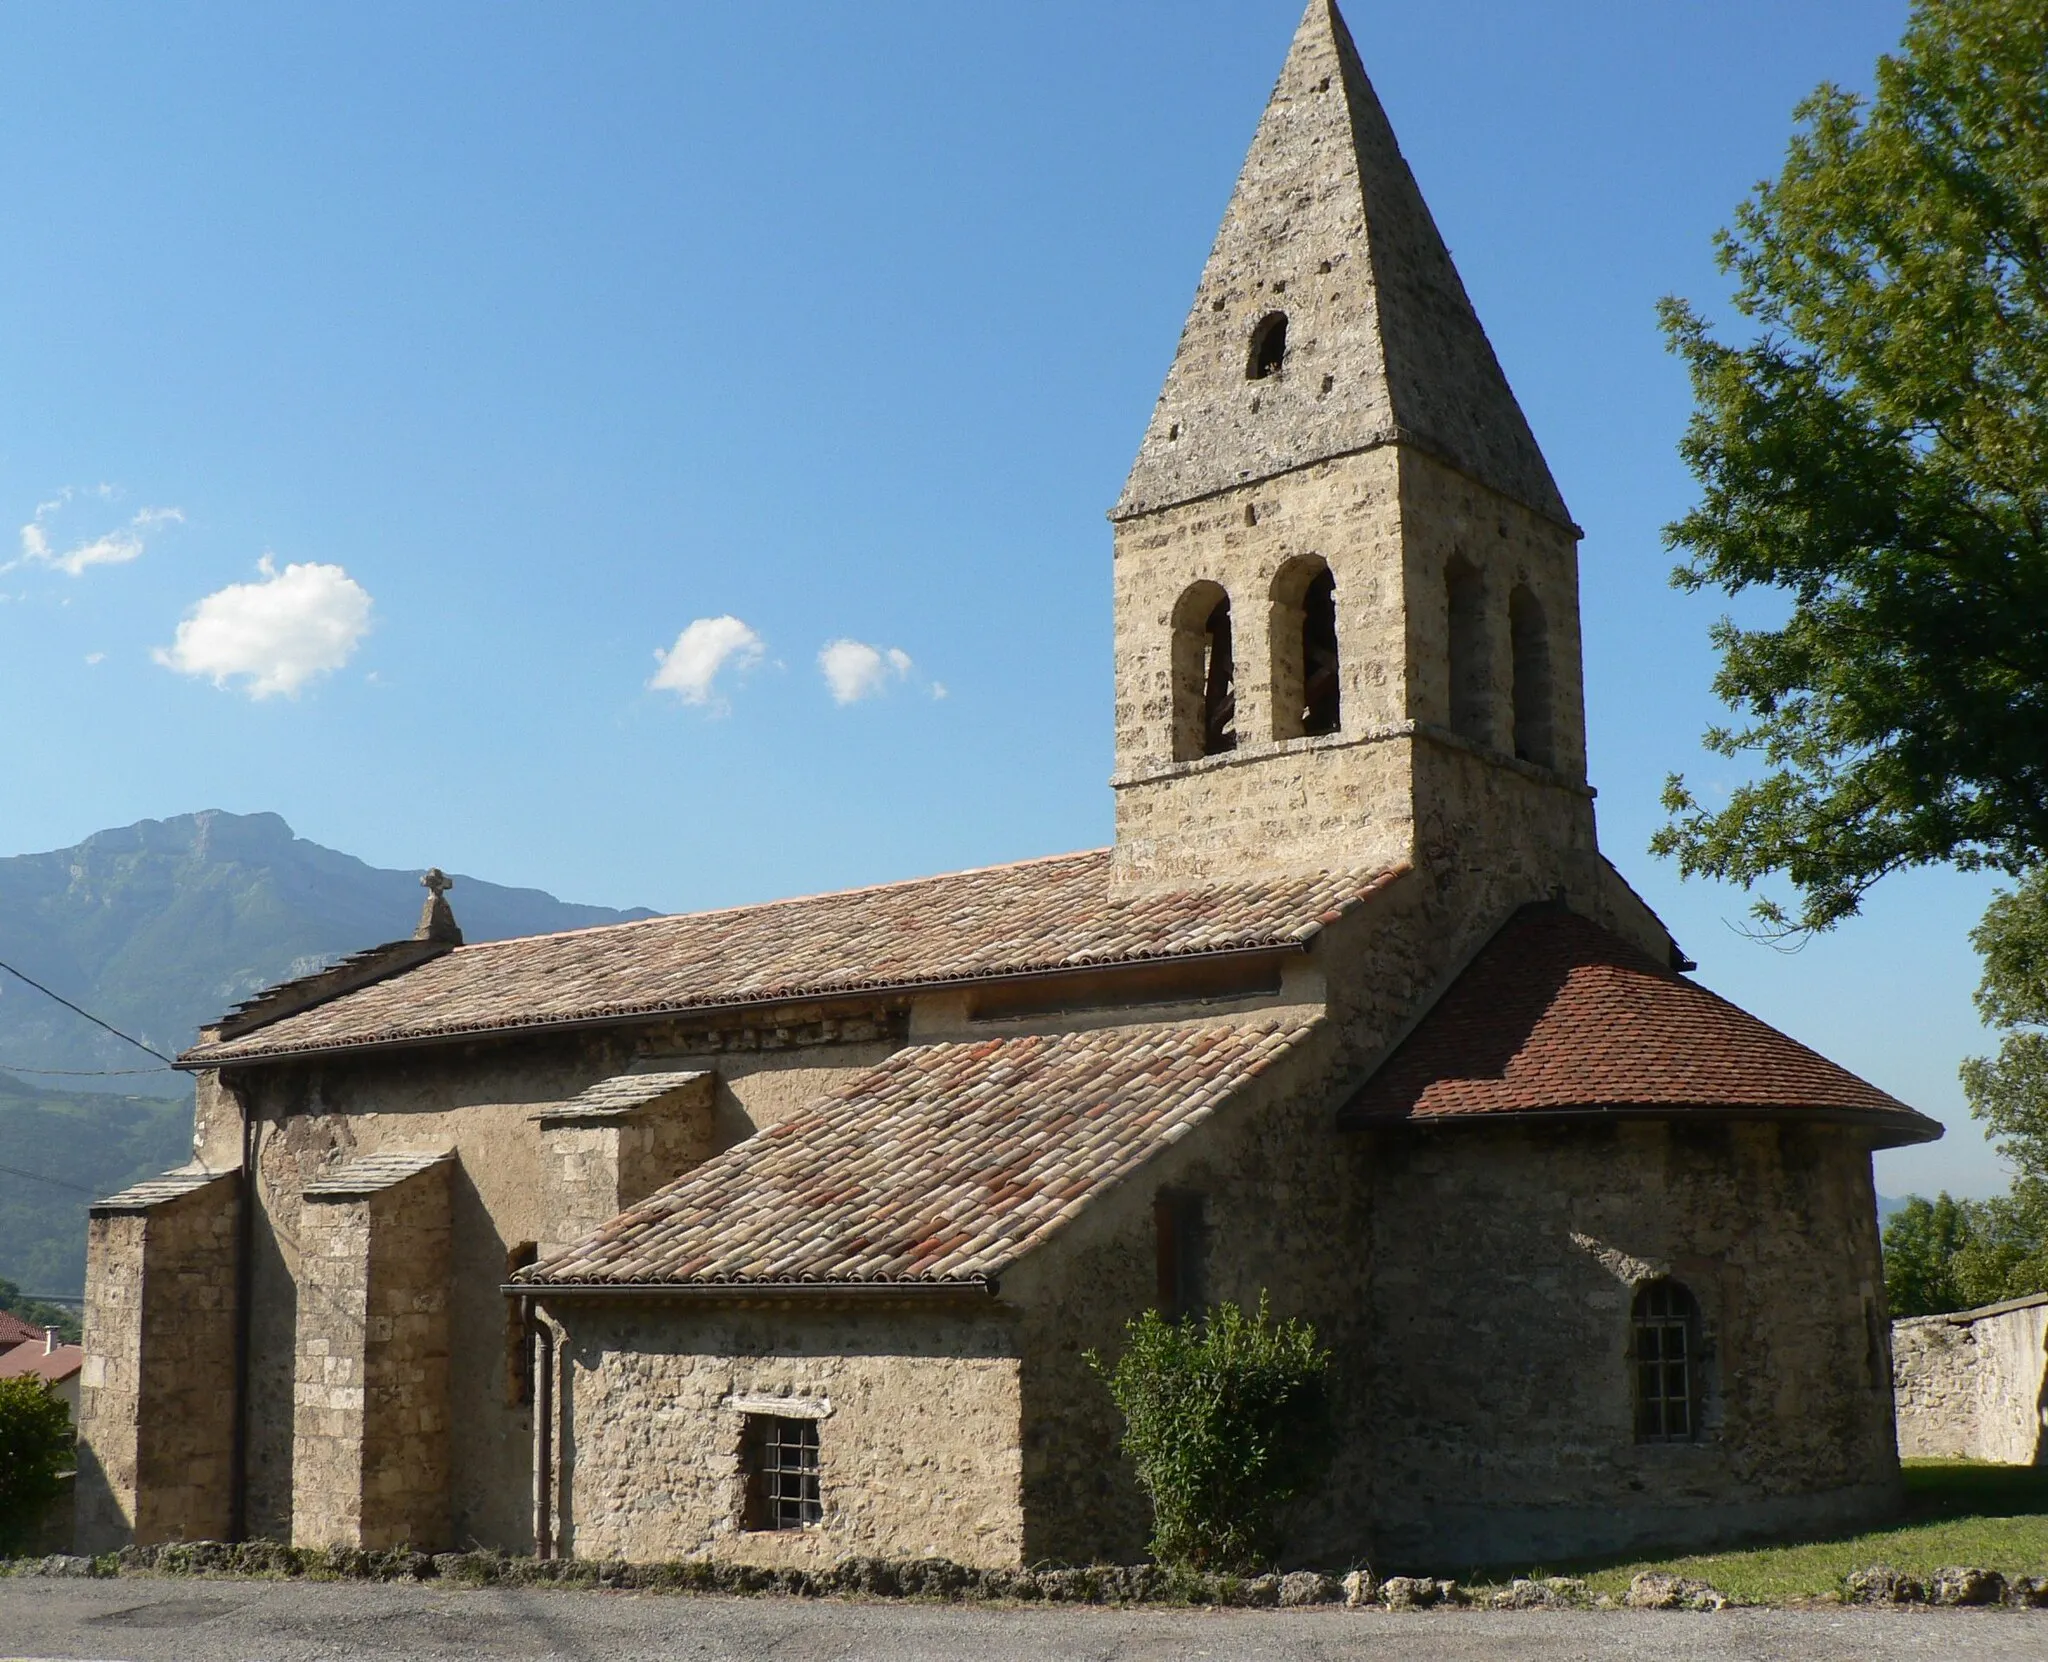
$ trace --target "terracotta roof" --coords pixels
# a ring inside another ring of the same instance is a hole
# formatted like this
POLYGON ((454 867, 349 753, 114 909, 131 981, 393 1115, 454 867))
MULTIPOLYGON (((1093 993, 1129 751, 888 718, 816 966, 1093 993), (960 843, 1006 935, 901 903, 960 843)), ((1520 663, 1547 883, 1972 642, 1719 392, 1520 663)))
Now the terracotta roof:
POLYGON ((229 1040, 190 1048, 180 1061, 195 1067, 286 1054, 614 1019, 1239 950, 1303 945, 1336 916, 1394 874, 1319 874, 1111 897, 1109 851, 1099 850, 853 891, 468 946, 229 1040))
POLYGON ((60 1382, 79 1372, 84 1358, 82 1347, 77 1344, 62 1344, 45 1353, 45 1335, 39 1330, 34 1344, 17 1346, 0 1354, 0 1378, 36 1376, 52 1383, 60 1382))
POLYGON ((1531 907, 1517 914, 1478 955, 1346 1108, 1339 1122, 1353 1126, 1585 1111, 1713 1111, 1792 1112, 1868 1122, 1880 1133, 1880 1147, 1940 1137, 1941 1126, 1598 926, 1555 907, 1531 907))
POLYGON ((1183 1136, 1311 1031, 1312 1018, 1228 1024, 1158 1024, 907 1049, 801 1113, 723 1152, 604 1225, 595 1235, 518 1277, 534 1283, 735 1286, 767 1284, 971 1284, 987 1281, 1163 1148, 1183 1136))
POLYGON ((19 1345, 33 1342, 39 1349, 45 1341, 45 1330, 8 1311, 0 1310, 0 1355, 19 1345))

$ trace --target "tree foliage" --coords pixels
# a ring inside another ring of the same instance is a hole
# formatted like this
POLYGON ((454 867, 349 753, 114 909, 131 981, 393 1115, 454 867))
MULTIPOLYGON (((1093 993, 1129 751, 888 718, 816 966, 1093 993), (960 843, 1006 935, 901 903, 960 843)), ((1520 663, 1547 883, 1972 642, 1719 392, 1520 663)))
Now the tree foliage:
POLYGON ((1798 892, 1793 911, 1763 900, 1757 914, 1774 929, 1824 929, 1855 912, 1868 886, 1893 870, 1935 862, 2019 872, 2048 854, 2048 431, 2048 10, 2037 0, 1917 0, 1900 52, 1881 59, 1871 101, 1825 85, 1804 102, 1782 172, 1743 204, 1717 249, 1753 338, 1725 345, 1687 302, 1664 302, 1666 336, 1689 368, 1697 406, 1681 450, 1703 488, 1699 505, 1667 530, 1680 587, 1775 597, 1788 613, 1774 628, 1716 624, 1717 693, 1741 719, 1706 736, 1713 751, 1760 761, 1761 773, 1712 808, 1674 774, 1655 850, 1678 856, 1683 870, 1751 885, 1777 875, 1798 892))
POLYGON ((36 1377, 0 1378, 0 1550, 19 1546, 31 1535, 43 1509, 58 1493, 60 1475, 73 1468, 75 1439, 67 1404, 36 1377))
POLYGON ((1112 1368, 1093 1352, 1088 1356, 1126 1420, 1123 1446, 1153 1507, 1152 1552, 1161 1563, 1234 1572, 1269 1564, 1276 1549, 1276 1509, 1317 1480, 1329 1453, 1328 1351, 1320 1349, 1313 1327, 1298 1321, 1274 1322, 1263 1292, 1253 1315, 1225 1302, 1201 1317, 1170 1323, 1154 1310, 1127 1324, 1124 1352, 1112 1368))

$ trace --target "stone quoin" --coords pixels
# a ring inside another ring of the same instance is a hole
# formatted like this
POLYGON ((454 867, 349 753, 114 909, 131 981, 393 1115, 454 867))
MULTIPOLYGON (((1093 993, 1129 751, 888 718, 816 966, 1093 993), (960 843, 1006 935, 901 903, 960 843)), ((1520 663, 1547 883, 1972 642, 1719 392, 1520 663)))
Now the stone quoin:
POLYGON ((93 1208, 79 1476, 80 1550, 204 1536, 820 1567, 854 1555, 941 1557, 979 1568, 1141 1557, 1149 1526, 1110 1398, 1085 1361, 1146 1307, 1257 1300, 1312 1323, 1335 1354, 1335 1453, 1323 1485, 1285 1515, 1291 1565, 1471 1564, 1871 1523, 1900 1495, 1870 1153, 1939 1135, 1939 1126, 1698 987, 1665 928, 1600 853, 1587 778, 1575 527, 1330 0, 1312 0, 1258 128, 1113 521, 1115 846, 878 888, 466 946, 437 871, 417 933, 251 999, 181 1058, 199 1078, 193 1164, 93 1208))

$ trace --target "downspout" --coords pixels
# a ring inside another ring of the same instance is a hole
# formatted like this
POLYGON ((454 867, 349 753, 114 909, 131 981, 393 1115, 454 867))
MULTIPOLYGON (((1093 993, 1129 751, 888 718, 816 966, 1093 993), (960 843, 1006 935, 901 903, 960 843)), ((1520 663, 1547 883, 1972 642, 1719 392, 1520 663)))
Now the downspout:
POLYGON ((555 1342, 553 1328, 543 1316, 534 1326, 536 1352, 535 1381, 535 1418, 537 1443, 535 1461, 535 1554, 538 1559, 553 1559, 555 1342))
POLYGON ((241 1192, 237 1223, 236 1296, 233 1423, 229 1472, 230 1494, 229 1538, 236 1543, 247 1539, 247 1469, 253 1304, 255 1217, 258 1181, 257 1165, 259 1124, 243 1092, 233 1088, 233 1095, 243 1119, 241 1192))

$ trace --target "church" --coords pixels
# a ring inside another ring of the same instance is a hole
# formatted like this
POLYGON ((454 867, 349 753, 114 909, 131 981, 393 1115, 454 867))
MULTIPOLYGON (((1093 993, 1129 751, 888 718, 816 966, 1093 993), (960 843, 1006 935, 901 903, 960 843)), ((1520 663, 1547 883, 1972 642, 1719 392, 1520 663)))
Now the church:
POLYGON ((1150 1521, 1090 1350, 1114 1355, 1133 1315, 1257 1301, 1311 1322, 1334 1355, 1335 1437, 1325 1478, 1286 1514, 1288 1565, 1436 1569, 1866 1525, 1900 1499, 1871 1155, 1941 1127, 1694 983, 1678 945, 1599 851, 1586 764, 1575 526, 1485 336, 1332 0, 1311 0, 1238 180, 1113 522, 1114 846, 847 892, 467 946, 437 872, 417 932, 250 999, 180 1058, 198 1080, 193 1162, 92 1207, 78 1489, 80 1550, 199 1537, 815 1567, 864 1554, 992 1566, 1141 1559, 1150 1521))

